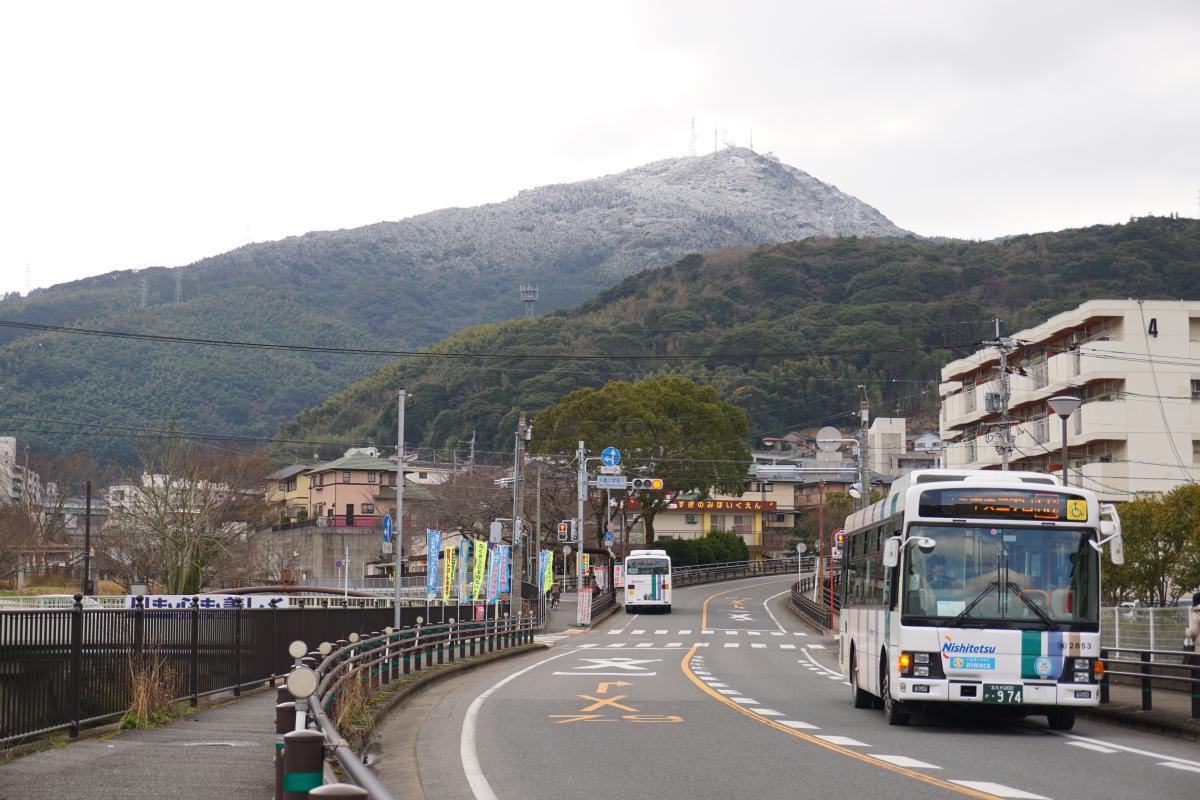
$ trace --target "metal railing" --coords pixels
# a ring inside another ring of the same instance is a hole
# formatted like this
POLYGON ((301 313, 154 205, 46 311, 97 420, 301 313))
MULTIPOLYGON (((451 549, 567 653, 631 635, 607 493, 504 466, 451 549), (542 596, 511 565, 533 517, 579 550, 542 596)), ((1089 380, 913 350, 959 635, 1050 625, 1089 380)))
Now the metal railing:
MULTIPOLYGON (((353 697, 352 688, 360 688, 369 696, 406 676, 454 661, 529 644, 544 622, 540 616, 531 614, 515 619, 506 617, 479 622, 471 621, 408 627, 396 631, 390 628, 360 638, 358 633, 309 653, 300 663, 316 672, 316 690, 306 701, 312 723, 323 739, 323 748, 304 749, 318 758, 324 748, 335 758, 345 774, 373 800, 391 800, 392 796, 345 737, 353 731, 340 731, 333 720, 343 699, 353 697)), ((292 744, 305 745, 312 738, 285 734, 281 767, 289 763, 288 749, 292 744)), ((291 768, 301 774, 315 775, 317 764, 291 768)), ((283 779, 283 769, 277 769, 277 779, 283 779)))
MULTIPOLYGON (((27 737, 65 729, 74 737, 82 726, 116 720, 130 708, 133 690, 132 668, 155 661, 169 677, 171 698, 196 704, 201 697, 224 692, 239 694, 242 688, 264 683, 287 672, 291 663, 282 651, 290 640, 333 640, 347 630, 378 630, 395 621, 393 608, 297 607, 256 609, 202 609, 196 596, 188 609, 85 609, 78 594, 70 610, 0 610, 0 746, 27 737)), ((418 616, 473 617, 475 607, 463 606, 401 608, 401 622, 414 625, 418 616)))
POLYGON ((754 561, 730 562, 706 565, 672 567, 672 578, 674 586, 683 586, 741 578, 794 573, 799 569, 798 559, 766 559, 754 561))
MULTIPOLYGON (((1136 679, 1140 686, 1142 711, 1151 711, 1153 707, 1152 697, 1155 680, 1182 683, 1190 693, 1191 705, 1190 716, 1194 719, 1200 719, 1200 658, 1194 651, 1180 651, 1139 649, 1119 649, 1101 648, 1099 658, 1106 664, 1101 685, 1100 704, 1110 703, 1110 676, 1119 676, 1136 679), (1110 669, 1114 665, 1122 667, 1136 668, 1136 671, 1110 669), (1136 658, 1113 658, 1114 653, 1123 656, 1136 656, 1136 658)), ((1160 689, 1171 690, 1160 685, 1160 689)))

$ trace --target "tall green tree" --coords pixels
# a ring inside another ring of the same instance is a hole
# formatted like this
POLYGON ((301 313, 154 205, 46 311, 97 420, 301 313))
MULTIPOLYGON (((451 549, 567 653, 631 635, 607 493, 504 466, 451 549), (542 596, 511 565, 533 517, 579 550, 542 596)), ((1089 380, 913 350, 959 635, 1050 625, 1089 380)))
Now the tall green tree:
POLYGON ((537 414, 534 423, 533 452, 572 453, 581 439, 593 451, 606 446, 616 446, 622 453, 626 474, 663 478, 665 491, 640 493, 639 515, 630 522, 631 526, 640 518, 645 527, 647 545, 654 540, 654 517, 666 507, 669 497, 679 492, 741 494, 751 455, 743 441, 749 434, 746 414, 740 408, 720 399, 715 389, 676 377, 634 382, 611 381, 599 389, 583 388, 569 393, 557 404, 537 414))
POLYGON ((1139 498, 1122 506, 1119 511, 1122 522, 1125 553, 1125 565, 1105 565, 1104 578, 1105 592, 1110 600, 1120 601, 1132 596, 1154 605, 1169 605, 1185 594, 1200 586, 1200 486, 1190 484, 1180 486, 1160 497, 1139 498))

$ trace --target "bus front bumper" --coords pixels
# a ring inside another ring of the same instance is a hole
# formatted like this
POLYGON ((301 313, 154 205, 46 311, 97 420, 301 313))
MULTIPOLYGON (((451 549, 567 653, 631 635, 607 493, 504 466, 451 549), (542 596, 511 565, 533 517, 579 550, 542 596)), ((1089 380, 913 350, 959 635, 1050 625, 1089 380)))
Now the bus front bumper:
MULTIPOLYGON (((900 701, 924 702, 974 703, 983 704, 983 681, 962 681, 958 680, 901 678, 896 681, 900 701)), ((1095 706, 1099 704, 1100 688, 1098 684, 1054 684, 1035 682, 1022 683, 1022 705, 1069 706, 1095 706)))

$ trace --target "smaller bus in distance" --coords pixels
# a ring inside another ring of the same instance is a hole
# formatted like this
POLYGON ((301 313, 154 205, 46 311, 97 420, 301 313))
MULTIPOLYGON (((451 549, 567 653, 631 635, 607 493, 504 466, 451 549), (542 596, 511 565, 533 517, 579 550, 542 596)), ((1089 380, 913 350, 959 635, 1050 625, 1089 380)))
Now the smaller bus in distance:
POLYGON ((626 558, 624 562, 625 586, 625 613, 632 613, 636 610, 646 610, 659 609, 669 614, 671 608, 671 561, 666 551, 658 549, 652 550, 634 550, 626 558))

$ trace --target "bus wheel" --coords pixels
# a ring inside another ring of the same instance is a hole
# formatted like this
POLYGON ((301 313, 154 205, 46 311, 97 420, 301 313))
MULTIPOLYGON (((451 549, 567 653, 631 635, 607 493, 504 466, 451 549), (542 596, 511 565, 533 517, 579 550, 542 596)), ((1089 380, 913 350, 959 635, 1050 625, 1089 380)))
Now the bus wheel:
POLYGON ((849 676, 853 706, 855 709, 864 709, 871 708, 872 704, 872 697, 870 693, 860 688, 858 684, 857 673, 857 655, 852 648, 850 657, 849 676))
POLYGON ((667 604, 664 609, 664 613, 668 613, 667 614, 671 613, 671 605, 667 604))
POLYGON ((1076 713, 1074 709, 1068 708, 1056 708, 1047 713, 1048 724, 1051 730, 1065 731, 1073 729, 1076 719, 1076 713))
POLYGON ((889 725, 905 726, 910 722, 910 714, 904 711, 901 703, 893 698, 890 691, 890 672, 885 658, 881 664, 880 688, 882 697, 884 718, 889 725))

